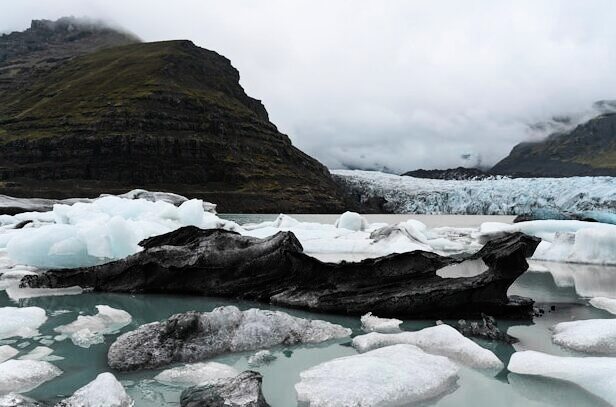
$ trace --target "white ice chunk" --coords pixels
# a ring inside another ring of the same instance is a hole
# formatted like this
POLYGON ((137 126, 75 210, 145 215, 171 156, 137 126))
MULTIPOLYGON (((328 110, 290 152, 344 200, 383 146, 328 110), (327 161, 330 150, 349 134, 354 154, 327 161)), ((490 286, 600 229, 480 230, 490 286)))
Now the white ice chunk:
POLYGON ((215 381, 219 379, 230 378, 237 376, 240 372, 230 366, 215 362, 207 362, 203 363, 199 363, 187 364, 169 369, 163 371, 154 377, 154 379, 164 384, 183 386, 187 386, 198 385, 215 381))
POLYGON ((19 352, 18 350, 9 345, 3 345, 1 346, 0 347, 0 363, 1 363, 12 358, 18 354, 19 352))
POLYGON ((130 407, 134 404, 133 400, 129 397, 121 383, 117 380, 113 374, 109 373, 101 373, 91 382, 78 390, 70 397, 61 402, 61 406, 72 407, 130 407))
POLYGON ((11 307, 2 307, 0 310, 0 339, 12 337, 22 337, 27 338, 35 336, 39 334, 38 329, 47 319, 47 317, 44 309, 37 307, 27 307, 23 308, 11 307))
POLYGON ((514 373, 540 376, 567 381, 575 384, 595 395, 612 405, 616 405, 616 358, 608 357, 572 357, 556 356, 534 351, 523 351, 513 353, 507 369, 514 373))
POLYGON ((605 310, 612 314, 616 314, 616 299, 604 297, 595 297, 590 300, 589 303, 596 308, 605 310))
POLYGON ((553 334, 552 338, 553 342, 559 345, 576 351, 600 354, 616 354, 616 319, 591 319, 587 320, 582 320, 558 323, 553 328, 553 334))
POLYGON ((114 333, 131 322, 132 318, 130 314, 125 311, 117 309, 104 305, 97 305, 98 314, 91 316, 78 316, 76 320, 66 325, 56 327, 54 330, 59 333, 65 335, 71 339, 74 344, 81 347, 88 348, 92 345, 104 342, 103 335, 114 333))
POLYGON ((503 364, 493 352, 482 347, 473 341, 465 337, 453 327, 445 324, 441 324, 414 332, 408 332, 385 334, 375 332, 353 338, 353 345, 361 354, 372 350, 397 344, 408 344, 416 346, 429 353, 448 357, 469 367, 484 369, 501 369, 503 364))
POLYGON ((362 329, 366 332, 376 332, 387 333, 400 331, 399 325, 404 321, 397 319, 380 318, 374 315, 370 312, 361 317, 362 329))
POLYGON ((48 362, 31 360, 8 360, 0 364, 0 394, 15 392, 19 393, 29 391, 37 387, 43 383, 52 379, 60 375, 62 371, 48 362))
POLYGON ((339 358, 320 364, 305 371, 300 374, 301 381, 295 385, 299 401, 308 403, 312 407, 355 406, 400 406, 435 398, 455 388, 458 369, 456 365, 447 358, 428 354, 413 345, 393 345, 362 354, 339 358))
POLYGON ((336 220, 335 225, 338 228, 342 228, 354 231, 362 231, 366 229, 368 225, 368 223, 364 217, 355 212, 350 212, 348 211, 344 213, 336 220))

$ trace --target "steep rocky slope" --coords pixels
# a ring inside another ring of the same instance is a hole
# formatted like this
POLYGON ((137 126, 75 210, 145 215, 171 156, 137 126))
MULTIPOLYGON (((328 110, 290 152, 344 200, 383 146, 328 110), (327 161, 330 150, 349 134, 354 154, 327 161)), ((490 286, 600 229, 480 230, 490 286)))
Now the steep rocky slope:
POLYGON ((24 83, 17 87, 7 86, 0 95, 0 192, 11 195, 24 195, 59 198, 71 196, 95 196, 101 193, 119 193, 136 187, 174 192, 219 203, 219 211, 290 212, 330 212, 344 209, 345 199, 325 167, 293 146, 287 136, 280 133, 270 121, 262 103, 246 95, 239 83, 239 73, 226 58, 212 51, 200 48, 189 41, 166 41, 151 43, 138 43, 101 49, 68 59, 34 75, 22 75, 24 83))
POLYGON ((493 167, 490 172, 495 174, 530 177, 599 176, 616 176, 616 113, 605 113, 579 125, 572 130, 551 135, 545 141, 534 143, 522 143, 515 146, 509 155, 493 167))

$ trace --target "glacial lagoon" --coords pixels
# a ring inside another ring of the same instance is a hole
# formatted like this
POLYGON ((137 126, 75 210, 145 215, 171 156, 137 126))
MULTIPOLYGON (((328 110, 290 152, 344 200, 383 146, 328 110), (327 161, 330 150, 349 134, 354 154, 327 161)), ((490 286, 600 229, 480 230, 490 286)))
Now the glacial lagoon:
MULTIPOLYGON (((118 335, 146 323, 165 319, 173 314, 191 310, 208 311, 223 305, 235 305, 242 309, 252 308, 278 309, 299 317, 326 320, 352 329, 354 336, 363 333, 359 317, 320 314, 250 302, 241 302, 225 299, 167 295, 135 295, 102 293, 28 298, 12 301, 4 291, 0 291, 0 306, 37 306, 46 310, 49 319, 39 328, 40 335, 32 338, 2 340, 20 351, 19 357, 46 342, 53 351, 53 355, 64 359, 52 362, 64 373, 25 394, 40 401, 58 401, 94 379, 98 374, 109 370, 106 359, 108 349, 118 335), (104 336, 104 342, 85 348, 74 345, 70 339, 50 342, 59 334, 53 328, 73 322, 79 315, 94 315, 96 305, 106 305, 126 311, 132 315, 132 322, 117 333, 104 336)), ((588 298, 598 296, 616 297, 616 267, 580 265, 532 261, 530 270, 520 277, 510 289, 509 294, 530 296, 545 313, 529 321, 499 320, 499 327, 521 340, 514 345, 478 340, 479 344, 493 351, 506 366, 513 352, 523 350, 535 350, 557 355, 584 356, 552 344, 550 328, 558 322, 595 318, 613 318, 612 314, 588 305, 588 298)), ((584 390, 567 382, 510 373, 505 369, 494 375, 462 367, 456 388, 447 394, 426 404, 436 406, 598 406, 607 404, 584 390)), ((297 402, 294 386, 299 380, 300 372, 320 363, 338 357, 356 354, 347 338, 309 346, 276 347, 271 350, 276 359, 260 366, 249 366, 248 359, 254 352, 223 355, 211 360, 229 365, 240 371, 248 369, 259 371, 263 376, 263 393, 273 407, 296 406, 297 402)), ((137 406, 177 406, 182 388, 161 384, 153 379, 162 369, 126 373, 113 372, 125 387, 137 406)), ((449 225, 475 227, 483 222, 496 220, 493 216, 442 216, 368 215, 368 221, 393 223, 413 217, 431 226, 449 225)), ((276 215, 220 215, 241 224, 275 219, 276 215)), ((413 331, 434 325, 434 320, 405 320, 401 326, 403 330, 413 331)), ((336 217, 314 215, 294 216, 297 220, 333 223, 336 217)), ((499 221, 510 222, 512 217, 496 217, 499 221)))

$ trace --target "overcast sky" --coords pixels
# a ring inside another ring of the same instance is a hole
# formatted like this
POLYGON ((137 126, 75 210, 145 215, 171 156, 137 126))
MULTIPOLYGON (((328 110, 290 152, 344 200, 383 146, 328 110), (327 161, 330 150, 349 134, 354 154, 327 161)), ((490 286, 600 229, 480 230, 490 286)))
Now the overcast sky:
POLYGON ((67 15, 95 17, 113 21, 149 41, 184 38, 225 55, 241 73, 241 83, 249 95, 262 100, 278 128, 290 136, 295 145, 332 167, 386 168, 395 172, 419 168, 443 168, 460 165, 492 164, 504 157, 517 142, 542 137, 527 126, 555 115, 587 111, 594 100, 616 98, 616 1, 455 1, 267 0, 251 1, 63 0, 45 1, 21 0, 2 3, 0 15, 0 32, 27 29, 31 19, 54 19, 67 15))

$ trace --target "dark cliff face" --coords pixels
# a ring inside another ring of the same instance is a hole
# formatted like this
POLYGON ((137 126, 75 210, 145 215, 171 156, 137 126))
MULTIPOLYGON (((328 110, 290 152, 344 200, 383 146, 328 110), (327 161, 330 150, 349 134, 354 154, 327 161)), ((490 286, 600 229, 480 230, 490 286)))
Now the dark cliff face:
POLYGON ((50 197, 85 196, 122 192, 136 187, 174 192, 219 203, 219 211, 266 212, 339 212, 345 208, 345 199, 323 165, 294 147, 287 136, 277 132, 261 102, 246 95, 239 83, 239 73, 226 58, 214 52, 200 48, 188 41, 167 41, 154 43, 139 43, 103 49, 69 59, 37 75, 29 75, 25 85, 15 89, 6 88, 0 95, 0 192, 8 194, 50 197))
POLYGON ((490 172, 494 174, 528 177, 598 176, 616 176, 616 113, 606 113, 590 120, 565 133, 556 133, 539 143, 521 143, 514 147, 509 156, 495 165, 490 172))

